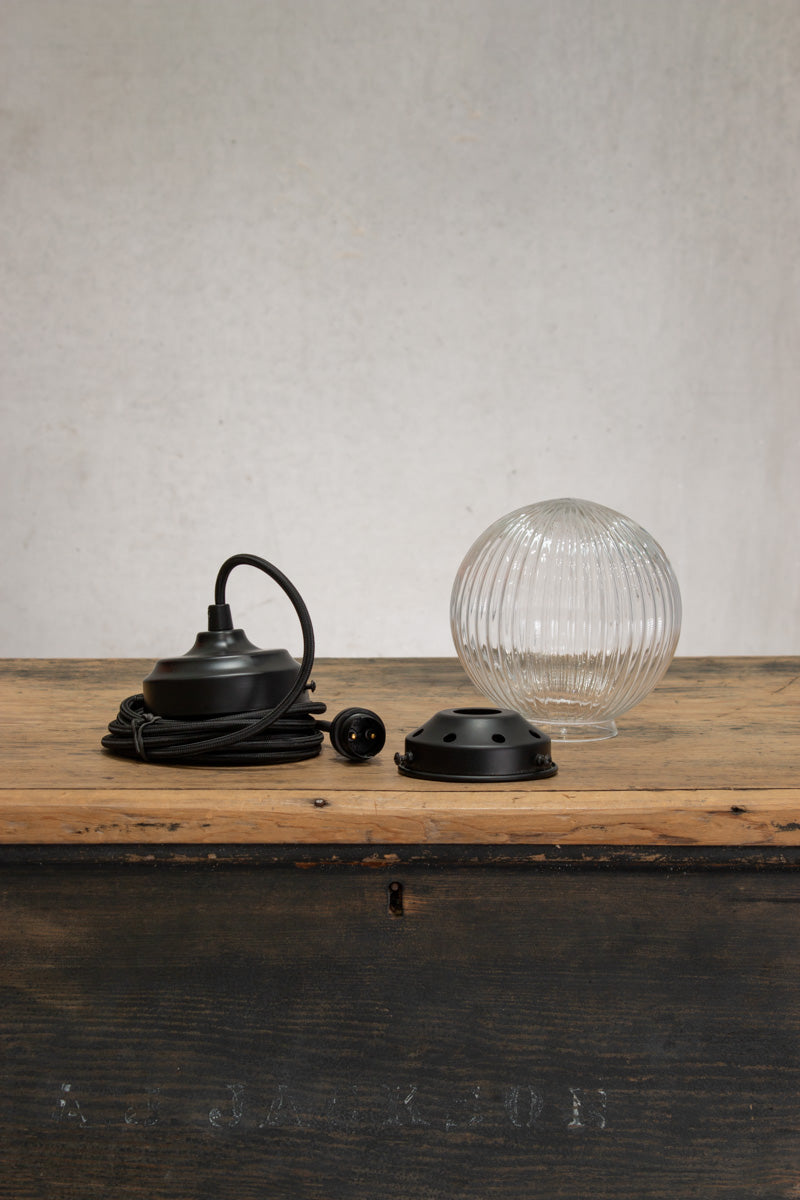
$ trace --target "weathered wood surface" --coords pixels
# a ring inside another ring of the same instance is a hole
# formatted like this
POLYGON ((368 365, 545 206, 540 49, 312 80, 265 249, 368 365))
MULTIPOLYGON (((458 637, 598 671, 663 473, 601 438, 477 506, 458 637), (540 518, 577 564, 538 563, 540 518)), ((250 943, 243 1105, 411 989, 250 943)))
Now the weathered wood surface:
POLYGON ((391 882, 403 883, 402 917, 389 914, 387 876, 255 869, 75 868, 0 870, 0 1011, 3 1023, 0 1195, 22 1200, 83 1200, 90 1196, 153 1200, 504 1200, 791 1200, 800 1194, 800 940, 797 935, 798 875, 670 875, 407 870, 391 882))
POLYGON ((455 660, 318 660, 314 670, 318 697, 328 705, 328 715, 355 703, 380 711, 389 731, 384 754, 364 765, 338 759, 327 744, 319 758, 300 764, 254 768, 164 767, 113 758, 100 750, 99 739, 124 696, 138 690, 151 661, 9 660, 0 664, 3 757, 0 763, 0 841, 7 843, 263 843, 649 845, 800 845, 800 658, 677 659, 655 693, 619 721, 620 736, 607 742, 553 745, 559 775, 519 786, 433 783, 399 776, 392 755, 403 748, 404 735, 441 708, 471 704, 479 699, 455 660))

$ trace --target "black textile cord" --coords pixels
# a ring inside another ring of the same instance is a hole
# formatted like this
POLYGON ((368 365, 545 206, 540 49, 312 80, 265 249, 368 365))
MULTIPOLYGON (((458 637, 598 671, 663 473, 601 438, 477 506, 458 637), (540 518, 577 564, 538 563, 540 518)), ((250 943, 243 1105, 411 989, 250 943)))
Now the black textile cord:
POLYGON ((313 688, 309 681, 315 649, 313 628, 308 610, 298 591, 282 572, 265 560, 253 555, 241 554, 229 558, 220 569, 215 586, 215 604, 224 605, 226 581, 233 568, 241 564, 255 566, 276 581, 294 605, 303 633, 304 650, 297 677, 286 697, 272 709, 184 721, 157 716, 146 709, 143 694, 132 695, 122 702, 117 717, 108 726, 109 733, 101 739, 102 747, 114 754, 155 763, 191 763, 210 765, 226 765, 291 762, 313 757, 319 753, 328 723, 316 720, 314 715, 326 712, 324 703, 299 699, 302 693, 313 688))
POLYGON ((182 721, 155 716, 145 708, 143 695, 137 694, 123 700, 117 717, 108 725, 109 733, 102 738, 102 746, 116 755, 157 763, 194 762, 210 765, 256 764, 299 761, 319 754, 328 723, 317 721, 313 714, 325 713, 326 707, 322 702, 297 702, 283 718, 273 716, 278 709, 257 711, 192 721, 182 721))

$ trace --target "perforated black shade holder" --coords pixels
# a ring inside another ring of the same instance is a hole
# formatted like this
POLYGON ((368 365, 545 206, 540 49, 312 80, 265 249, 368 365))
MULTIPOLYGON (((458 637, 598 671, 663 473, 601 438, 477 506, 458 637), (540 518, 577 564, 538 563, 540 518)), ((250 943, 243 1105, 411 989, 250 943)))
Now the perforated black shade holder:
POLYGON ((486 707, 441 710, 405 738, 405 753, 394 756, 400 774, 421 779, 458 782, 518 782, 550 777, 557 772, 557 766, 550 757, 551 743, 549 738, 529 723, 516 711, 486 707))

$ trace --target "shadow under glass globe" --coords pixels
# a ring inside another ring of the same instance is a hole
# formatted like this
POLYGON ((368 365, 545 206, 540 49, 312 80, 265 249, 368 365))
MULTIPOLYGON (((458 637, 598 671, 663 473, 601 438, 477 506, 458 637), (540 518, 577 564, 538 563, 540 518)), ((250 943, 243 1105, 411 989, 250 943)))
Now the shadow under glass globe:
POLYGON ((450 613, 452 635, 460 661, 479 692, 502 707, 517 710, 555 740, 596 740, 616 735, 616 719, 646 697, 665 672, 673 656, 680 632, 681 602, 677 579, 663 550, 647 531, 624 515, 592 502, 564 497, 523 507, 499 519, 481 534, 465 556, 453 583, 450 613))

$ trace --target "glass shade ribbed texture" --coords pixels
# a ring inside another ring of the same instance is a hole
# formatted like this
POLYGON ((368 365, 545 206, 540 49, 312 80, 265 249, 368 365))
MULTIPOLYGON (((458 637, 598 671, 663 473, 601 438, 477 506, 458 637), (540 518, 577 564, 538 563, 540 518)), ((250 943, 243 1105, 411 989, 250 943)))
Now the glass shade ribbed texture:
POLYGON ((481 534, 465 556, 454 581, 451 598, 451 630, 459 659, 479 692, 502 707, 514 709, 545 730, 555 740, 593 740, 615 735, 617 718, 645 698, 666 671, 677 645, 681 621, 681 602, 677 579, 663 550, 647 531, 624 515, 591 501, 565 498, 525 506, 499 519, 481 534))

